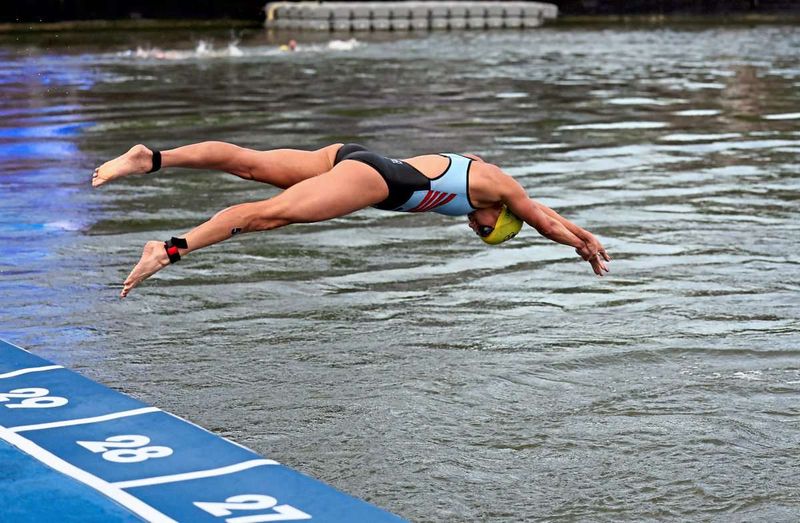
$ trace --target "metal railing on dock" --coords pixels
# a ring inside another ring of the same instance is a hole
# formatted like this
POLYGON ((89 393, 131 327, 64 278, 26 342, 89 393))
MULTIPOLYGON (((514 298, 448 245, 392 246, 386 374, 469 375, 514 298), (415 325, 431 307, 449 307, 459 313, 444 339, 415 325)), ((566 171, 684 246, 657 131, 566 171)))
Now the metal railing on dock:
POLYGON ((397 2, 274 2, 266 5, 266 26, 271 28, 328 31, 410 31, 478 29, 514 29, 540 27, 546 19, 556 19, 558 12, 557 6, 548 3, 512 1, 399 1, 397 2))

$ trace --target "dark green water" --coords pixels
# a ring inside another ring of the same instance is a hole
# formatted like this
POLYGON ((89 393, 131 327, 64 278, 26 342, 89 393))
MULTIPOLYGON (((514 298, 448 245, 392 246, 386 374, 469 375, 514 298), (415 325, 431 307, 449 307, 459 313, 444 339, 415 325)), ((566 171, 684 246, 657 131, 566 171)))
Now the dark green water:
POLYGON ((330 42, 327 35, 284 54, 261 32, 242 34, 233 46, 228 34, 185 32, 3 37, 0 55, 0 336, 86 375, 170 411, 413 521, 796 521, 800 510, 800 297, 800 173, 800 28, 766 27, 690 30, 569 30, 421 35, 415 38, 330 42), (173 170, 90 189, 92 168, 139 142, 159 148, 212 139, 258 148, 315 148, 337 141, 357 141, 396 158, 431 151, 474 152, 503 167, 536 197, 600 236, 614 257, 609 277, 597 279, 570 249, 549 243, 530 229, 502 248, 486 248, 459 218, 366 211, 337 220, 242 237, 191 255, 119 301, 118 290, 145 241, 179 235, 230 204, 270 197, 276 190, 213 172, 173 170))

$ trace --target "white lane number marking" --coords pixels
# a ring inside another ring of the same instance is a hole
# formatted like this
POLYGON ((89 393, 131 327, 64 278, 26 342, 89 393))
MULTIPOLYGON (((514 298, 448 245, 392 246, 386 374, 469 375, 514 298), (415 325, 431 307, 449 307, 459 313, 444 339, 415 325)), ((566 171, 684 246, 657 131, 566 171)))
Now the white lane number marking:
POLYGON ((289 505, 277 505, 277 500, 270 496, 254 494, 244 494, 227 498, 224 502, 194 502, 194 505, 216 517, 223 517, 231 515, 233 511, 273 510, 273 513, 242 516, 225 519, 226 523, 254 523, 280 521, 290 521, 311 519, 311 516, 289 505))
POLYGON ((6 408, 12 409, 27 408, 51 408, 64 406, 69 402, 66 398, 54 396, 47 396, 50 390, 42 388, 22 388, 12 390, 8 392, 0 393, 0 403, 4 403, 6 408), (14 399, 23 399, 19 402, 5 403, 14 399))
POLYGON ((173 449, 163 446, 146 446, 151 442, 148 437, 140 435, 120 435, 116 436, 112 436, 101 442, 93 441, 77 441, 76 443, 82 446, 93 453, 102 453, 102 457, 109 461, 117 463, 132 463, 141 462, 151 458, 161 458, 169 456, 173 453, 173 449))

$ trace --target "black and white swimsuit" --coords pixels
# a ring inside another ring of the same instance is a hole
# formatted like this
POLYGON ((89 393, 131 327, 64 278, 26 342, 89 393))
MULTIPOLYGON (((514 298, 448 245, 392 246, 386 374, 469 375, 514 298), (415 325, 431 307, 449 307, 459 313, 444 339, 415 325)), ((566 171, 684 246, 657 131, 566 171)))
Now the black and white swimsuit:
POLYGON ((344 144, 337 153, 334 165, 345 160, 355 160, 366 164, 373 168, 384 178, 389 190, 388 198, 373 206, 379 209, 403 212, 425 212, 429 211, 447 215, 465 215, 475 210, 469 199, 468 189, 469 183, 469 171, 472 160, 459 154, 447 153, 440 154, 449 159, 448 167, 442 174, 432 180, 406 162, 378 155, 357 144, 344 144))

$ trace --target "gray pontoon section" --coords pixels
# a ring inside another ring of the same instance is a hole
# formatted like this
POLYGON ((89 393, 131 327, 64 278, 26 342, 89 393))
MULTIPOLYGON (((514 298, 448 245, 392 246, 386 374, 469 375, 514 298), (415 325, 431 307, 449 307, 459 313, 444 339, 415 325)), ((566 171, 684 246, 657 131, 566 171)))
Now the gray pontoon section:
POLYGON ((266 5, 266 26, 271 28, 328 31, 409 31, 487 29, 518 29, 540 27, 547 19, 556 19, 558 12, 557 5, 535 2, 521 2, 485 1, 469 2, 410 1, 408 2, 274 2, 266 5))

